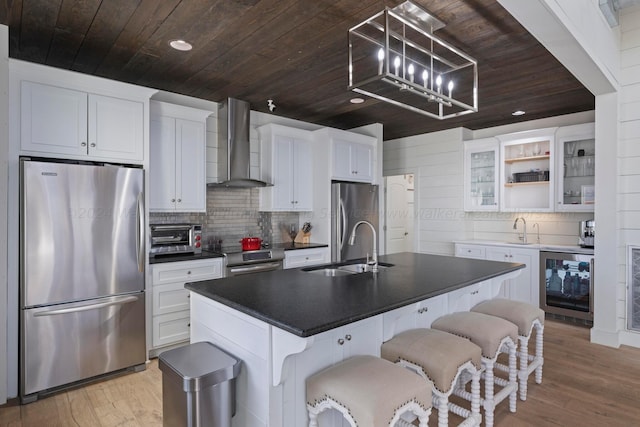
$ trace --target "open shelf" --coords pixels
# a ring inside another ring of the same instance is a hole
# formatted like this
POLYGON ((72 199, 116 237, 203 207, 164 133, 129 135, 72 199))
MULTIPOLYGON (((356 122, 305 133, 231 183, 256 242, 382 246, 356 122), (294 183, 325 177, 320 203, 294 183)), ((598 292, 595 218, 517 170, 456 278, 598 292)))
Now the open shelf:
POLYGON ((506 163, 513 163, 525 161, 540 160, 546 160, 550 158, 550 155, 537 155, 539 156, 518 157, 514 158, 504 159, 505 164, 506 163))

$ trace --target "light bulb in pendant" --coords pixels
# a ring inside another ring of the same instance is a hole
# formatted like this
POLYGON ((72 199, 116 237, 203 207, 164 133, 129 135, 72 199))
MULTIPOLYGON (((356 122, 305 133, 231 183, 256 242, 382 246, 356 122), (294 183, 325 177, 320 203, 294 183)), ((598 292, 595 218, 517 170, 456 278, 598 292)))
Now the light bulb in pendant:
POLYGON ((409 76, 409 80, 412 82, 414 82, 414 70, 415 72, 414 65, 410 63, 407 69, 409 76))
POLYGON ((454 85, 453 81, 450 81, 448 84, 448 91, 449 93, 448 95, 451 99, 452 93, 452 91, 454 87, 454 85))
POLYGON ((441 75, 438 75, 437 79, 436 77, 436 82, 438 93, 440 93, 441 89, 442 82, 442 78, 441 75))
POLYGON ((395 75, 398 76, 399 74, 399 68, 401 61, 399 57, 397 55, 394 60, 395 75))
POLYGON ((427 70, 423 70, 422 75, 423 83, 423 85, 426 89, 427 85, 429 74, 427 70))
POLYGON ((378 66, 379 64, 378 70, 378 74, 382 74, 383 70, 383 62, 385 57, 385 53, 383 48, 380 48, 377 55, 378 59, 378 66))

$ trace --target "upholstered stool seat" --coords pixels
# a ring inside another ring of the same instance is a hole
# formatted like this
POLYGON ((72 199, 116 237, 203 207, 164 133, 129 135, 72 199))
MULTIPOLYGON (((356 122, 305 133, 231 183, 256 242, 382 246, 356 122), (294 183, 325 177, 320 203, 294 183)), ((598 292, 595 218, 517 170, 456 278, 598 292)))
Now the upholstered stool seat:
POLYGON ((489 427, 493 425, 494 412, 495 406, 509 396, 509 408, 511 412, 516 412, 517 394, 517 361, 516 354, 518 331, 516 325, 501 318, 474 312, 458 312, 440 317, 433 322, 431 328, 440 330, 466 338, 480 347, 482 351, 482 366, 485 390, 482 400, 485 417, 485 425, 489 427), (508 380, 494 376, 494 366, 500 353, 507 353, 509 357, 508 380), (496 393, 494 389, 495 383, 502 388, 496 393))
MULTIPOLYGON (((542 371, 544 362, 543 355, 543 339, 545 314, 543 310, 530 304, 522 302, 497 298, 482 302, 473 307, 471 311, 495 316, 510 321, 518 327, 519 350, 518 355, 520 365, 518 374, 519 382, 519 394, 522 401, 526 400, 528 388, 527 384, 529 375, 535 371, 535 380, 538 385, 542 382, 542 371), (535 328, 536 332, 536 344, 534 354, 529 354, 528 343, 535 328)), ((498 368, 504 370, 504 365, 496 364, 498 368)))
POLYGON ((400 417, 407 412, 413 413, 418 418, 420 427, 426 427, 431 410, 431 385, 409 371, 386 360, 372 356, 355 356, 312 375, 306 381, 306 399, 310 422, 309 427, 318 427, 318 415, 326 409, 335 409, 341 412, 344 418, 354 427, 411 426, 400 417))
POLYGON ((413 329, 398 334, 381 346, 381 356, 388 360, 413 370, 433 385, 433 402, 438 410, 438 426, 443 427, 448 426, 448 412, 450 411, 464 418, 463 425, 468 426, 479 425, 481 421, 480 408, 480 387, 481 349, 470 341, 441 331, 430 329, 413 329), (470 409, 464 408, 449 401, 449 396, 455 391, 460 376, 467 372, 471 377, 471 392, 472 396, 470 409))

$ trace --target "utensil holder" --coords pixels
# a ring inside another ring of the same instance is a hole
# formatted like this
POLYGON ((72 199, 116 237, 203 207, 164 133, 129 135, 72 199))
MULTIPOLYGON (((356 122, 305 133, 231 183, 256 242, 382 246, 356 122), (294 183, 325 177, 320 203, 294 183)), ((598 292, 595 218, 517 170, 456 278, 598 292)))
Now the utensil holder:
POLYGON ((303 231, 299 231, 296 236, 294 240, 295 243, 301 243, 306 244, 310 243, 310 239, 311 233, 304 233, 303 231))

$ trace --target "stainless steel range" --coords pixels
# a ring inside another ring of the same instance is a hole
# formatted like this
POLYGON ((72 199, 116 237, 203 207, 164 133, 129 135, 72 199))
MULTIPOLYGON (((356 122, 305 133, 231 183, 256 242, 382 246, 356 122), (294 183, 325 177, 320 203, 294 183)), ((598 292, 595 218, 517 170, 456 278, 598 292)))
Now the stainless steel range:
POLYGON ((284 251, 282 248, 266 248, 248 251, 242 251, 240 247, 223 249, 226 260, 226 277, 277 270, 283 269, 284 251))

